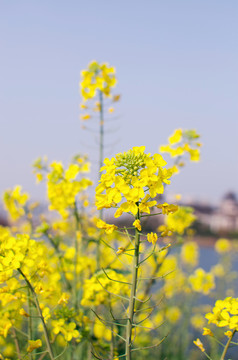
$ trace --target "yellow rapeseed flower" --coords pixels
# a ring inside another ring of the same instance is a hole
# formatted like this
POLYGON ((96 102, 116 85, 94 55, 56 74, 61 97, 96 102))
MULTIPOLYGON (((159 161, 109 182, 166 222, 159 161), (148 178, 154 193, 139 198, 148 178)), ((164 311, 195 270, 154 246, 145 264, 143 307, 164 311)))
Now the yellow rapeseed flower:
POLYGON ((147 238, 148 242, 150 242, 154 245, 155 245, 158 238, 157 234, 152 232, 147 234, 147 238))
POLYGON ((141 223, 139 219, 137 219, 133 222, 133 226, 136 227, 140 232, 142 228, 141 227, 141 223))
POLYGON ((21 186, 15 186, 15 188, 5 191, 4 195, 3 196, 3 200, 5 208, 8 212, 10 216, 13 220, 16 220, 25 215, 25 208, 24 208, 28 199, 29 199, 29 195, 27 193, 23 193, 22 190, 21 186))
POLYGON ((208 335, 212 337, 214 336, 213 332, 208 328, 204 327, 203 330, 203 334, 201 335, 207 336, 208 335))
POLYGON ((36 349, 42 346, 42 341, 39 339, 35 340, 28 340, 29 347, 28 345, 27 350, 27 352, 31 352, 36 349))
POLYGON ((167 214, 176 212, 178 210, 178 206, 176 205, 165 203, 161 204, 158 204, 157 207, 158 208, 162 209, 162 214, 166 214, 167 216, 167 214))
POLYGON ((187 242, 182 245, 181 254, 182 261, 187 265, 195 266, 198 264, 199 256, 199 248, 197 244, 193 241, 188 241, 190 242, 187 242))
POLYGON ((199 338, 197 338, 197 340, 192 342, 203 352, 205 352, 205 350, 203 344, 199 338))
POLYGON ((115 74, 115 68, 110 66, 105 63, 99 64, 97 61, 93 61, 89 64, 87 69, 82 71, 81 74, 82 81, 80 82, 81 94, 84 101, 86 101, 95 97, 98 90, 102 92, 106 96, 111 96, 111 89, 116 85, 117 81, 115 74))
POLYGON ((104 229, 107 234, 110 234, 117 229, 117 226, 116 226, 112 224, 108 224, 102 220, 100 218, 97 222, 97 224, 96 224, 98 228, 103 229, 104 229))

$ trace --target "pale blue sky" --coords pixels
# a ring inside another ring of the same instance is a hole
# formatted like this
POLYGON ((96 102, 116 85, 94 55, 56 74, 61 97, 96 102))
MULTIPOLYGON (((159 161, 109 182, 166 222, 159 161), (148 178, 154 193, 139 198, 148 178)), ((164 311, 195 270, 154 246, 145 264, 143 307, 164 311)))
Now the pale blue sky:
POLYGON ((114 122, 117 133, 108 133, 106 139, 111 154, 126 150, 135 145, 146 145, 148 151, 156 152, 160 144, 164 143, 175 127, 196 128, 202 135, 203 146, 201 163, 189 165, 174 181, 171 191, 217 202, 226 190, 238 191, 237 155, 238 151, 237 139, 238 135, 237 117, 238 113, 237 99, 238 87, 238 0, 174 0, 122 1, 90 0, 85 1, 39 0, 0 0, 0 7, 0 149, 0 191, 19 183, 36 198, 42 198, 43 187, 37 187, 31 171, 31 165, 34 159, 47 154, 50 160, 61 160, 66 164, 74 154, 80 152, 89 152, 93 160, 97 157, 94 149, 94 135, 81 130, 79 118, 79 107, 80 99, 78 87, 80 72, 92 59, 108 62, 116 67, 118 78, 117 92, 122 93, 122 100, 118 107, 119 120, 114 122))

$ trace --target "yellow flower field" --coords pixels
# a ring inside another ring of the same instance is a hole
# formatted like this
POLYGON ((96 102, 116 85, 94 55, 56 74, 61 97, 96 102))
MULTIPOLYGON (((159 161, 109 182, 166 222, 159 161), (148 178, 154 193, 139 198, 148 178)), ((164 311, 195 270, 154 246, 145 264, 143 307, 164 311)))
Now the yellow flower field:
POLYGON ((90 159, 80 151, 66 167, 59 161, 50 162, 45 158, 38 158, 32 166, 37 182, 45 182, 48 206, 43 212, 40 204, 32 202, 30 196, 18 185, 4 192, 3 201, 10 222, 8 227, 0 227, 0 360, 54 360, 58 359, 73 360, 141 360, 145 358, 166 360, 226 359, 233 356, 237 345, 238 319, 237 274, 234 264, 238 249, 236 241, 223 238, 216 241, 214 252, 217 262, 208 269, 203 267, 200 260, 202 250, 196 241, 196 235, 193 227, 196 217, 192 208, 179 205, 176 199, 170 204, 164 200, 167 189, 187 164, 191 169, 200 158, 201 147, 200 136, 195 129, 176 129, 168 139, 168 144, 158 146, 158 153, 150 154, 142 144, 109 157, 105 157, 105 113, 110 118, 117 110, 120 95, 115 92, 117 81, 115 68, 109 64, 93 61, 81 73, 80 89, 82 101, 80 108, 82 126, 89 121, 99 130, 100 139, 98 148, 99 162, 98 181, 93 184, 90 175, 90 159), (158 219, 158 225, 152 231, 148 226, 148 219, 158 219))

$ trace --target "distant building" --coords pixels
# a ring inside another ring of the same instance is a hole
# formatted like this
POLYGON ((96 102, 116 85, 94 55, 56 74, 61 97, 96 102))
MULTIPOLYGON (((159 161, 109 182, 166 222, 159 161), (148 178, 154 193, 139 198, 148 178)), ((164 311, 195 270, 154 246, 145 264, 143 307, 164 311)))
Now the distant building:
POLYGON ((229 191, 222 199, 220 203, 217 207, 210 205, 204 205, 197 202, 188 205, 194 208, 198 221, 203 225, 207 226, 211 231, 216 232, 238 232, 238 202, 237 198, 235 194, 229 191))
POLYGON ((225 195, 221 202, 219 207, 216 209, 212 215, 210 226, 211 230, 216 231, 238 231, 238 202, 236 197, 235 194, 230 192, 225 195))

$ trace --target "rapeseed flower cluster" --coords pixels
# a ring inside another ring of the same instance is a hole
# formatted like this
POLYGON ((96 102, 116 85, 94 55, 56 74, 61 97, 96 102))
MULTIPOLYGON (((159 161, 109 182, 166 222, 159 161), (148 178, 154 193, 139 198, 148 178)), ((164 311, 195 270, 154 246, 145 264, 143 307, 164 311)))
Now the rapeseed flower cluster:
POLYGON ((228 297, 223 300, 217 300, 214 307, 213 306, 212 312, 206 314, 206 319, 208 319, 208 323, 212 323, 218 326, 219 327, 228 327, 229 329, 238 331, 238 298, 237 298, 228 297))
POLYGON ((201 268, 197 268, 194 273, 195 274, 190 275, 189 280, 190 283, 192 288, 195 292, 199 292, 205 294, 205 295, 209 294, 211 290, 215 288, 215 281, 214 277, 212 273, 205 272, 205 270, 201 268))
POLYGON ((172 173, 169 169, 165 169, 166 162, 160 154, 151 155, 145 153, 145 146, 136 147, 124 153, 120 153, 110 160, 105 158, 104 165, 100 170, 106 172, 101 175, 100 182, 96 189, 96 205, 99 210, 103 208, 117 207, 117 211, 113 216, 118 217, 124 213, 131 213, 135 215, 139 212, 140 214, 145 213, 150 214, 150 208, 157 204, 157 200, 153 199, 158 195, 164 193, 164 184, 169 184, 172 173))
POLYGON ((16 220, 25 215, 25 206, 29 198, 29 196, 27 193, 23 193, 22 190, 21 186, 15 186, 14 189, 5 191, 3 198, 4 205, 10 216, 12 220, 16 220))
POLYGON ((100 64, 96 61, 92 61, 88 66, 87 70, 82 70, 81 73, 82 80, 80 83, 81 93, 84 101, 94 98, 99 89, 105 96, 111 96, 111 88, 115 86, 117 81, 115 74, 115 68, 105 63, 100 64))
POLYGON ((92 184, 91 180, 85 177, 78 178, 79 175, 89 172, 90 168, 90 165, 86 157, 76 156, 74 159, 74 163, 71 163, 67 169, 64 169, 63 165, 59 162, 53 162, 48 167, 45 163, 44 166, 39 158, 34 164, 35 174, 42 174, 42 180, 44 172, 46 172, 47 189, 47 193, 50 204, 49 206, 49 210, 54 210, 60 213, 60 214, 65 220, 69 215, 69 210, 75 209, 76 204, 79 199, 81 193, 88 188, 92 184))
POLYGON ((173 213, 169 213, 167 217, 165 219, 165 223, 170 230, 180 235, 183 235, 186 229, 190 227, 196 219, 196 217, 193 213, 193 209, 191 207, 179 206, 177 211, 173 213))
POLYGON ((178 160, 176 165, 181 168, 184 164, 180 159, 184 154, 189 154, 190 161, 200 161, 200 149, 201 145, 198 141, 200 135, 194 130, 188 130, 176 129, 173 134, 169 138, 169 145, 164 145, 160 147, 160 152, 164 153, 168 153, 172 158, 177 158, 178 160))

